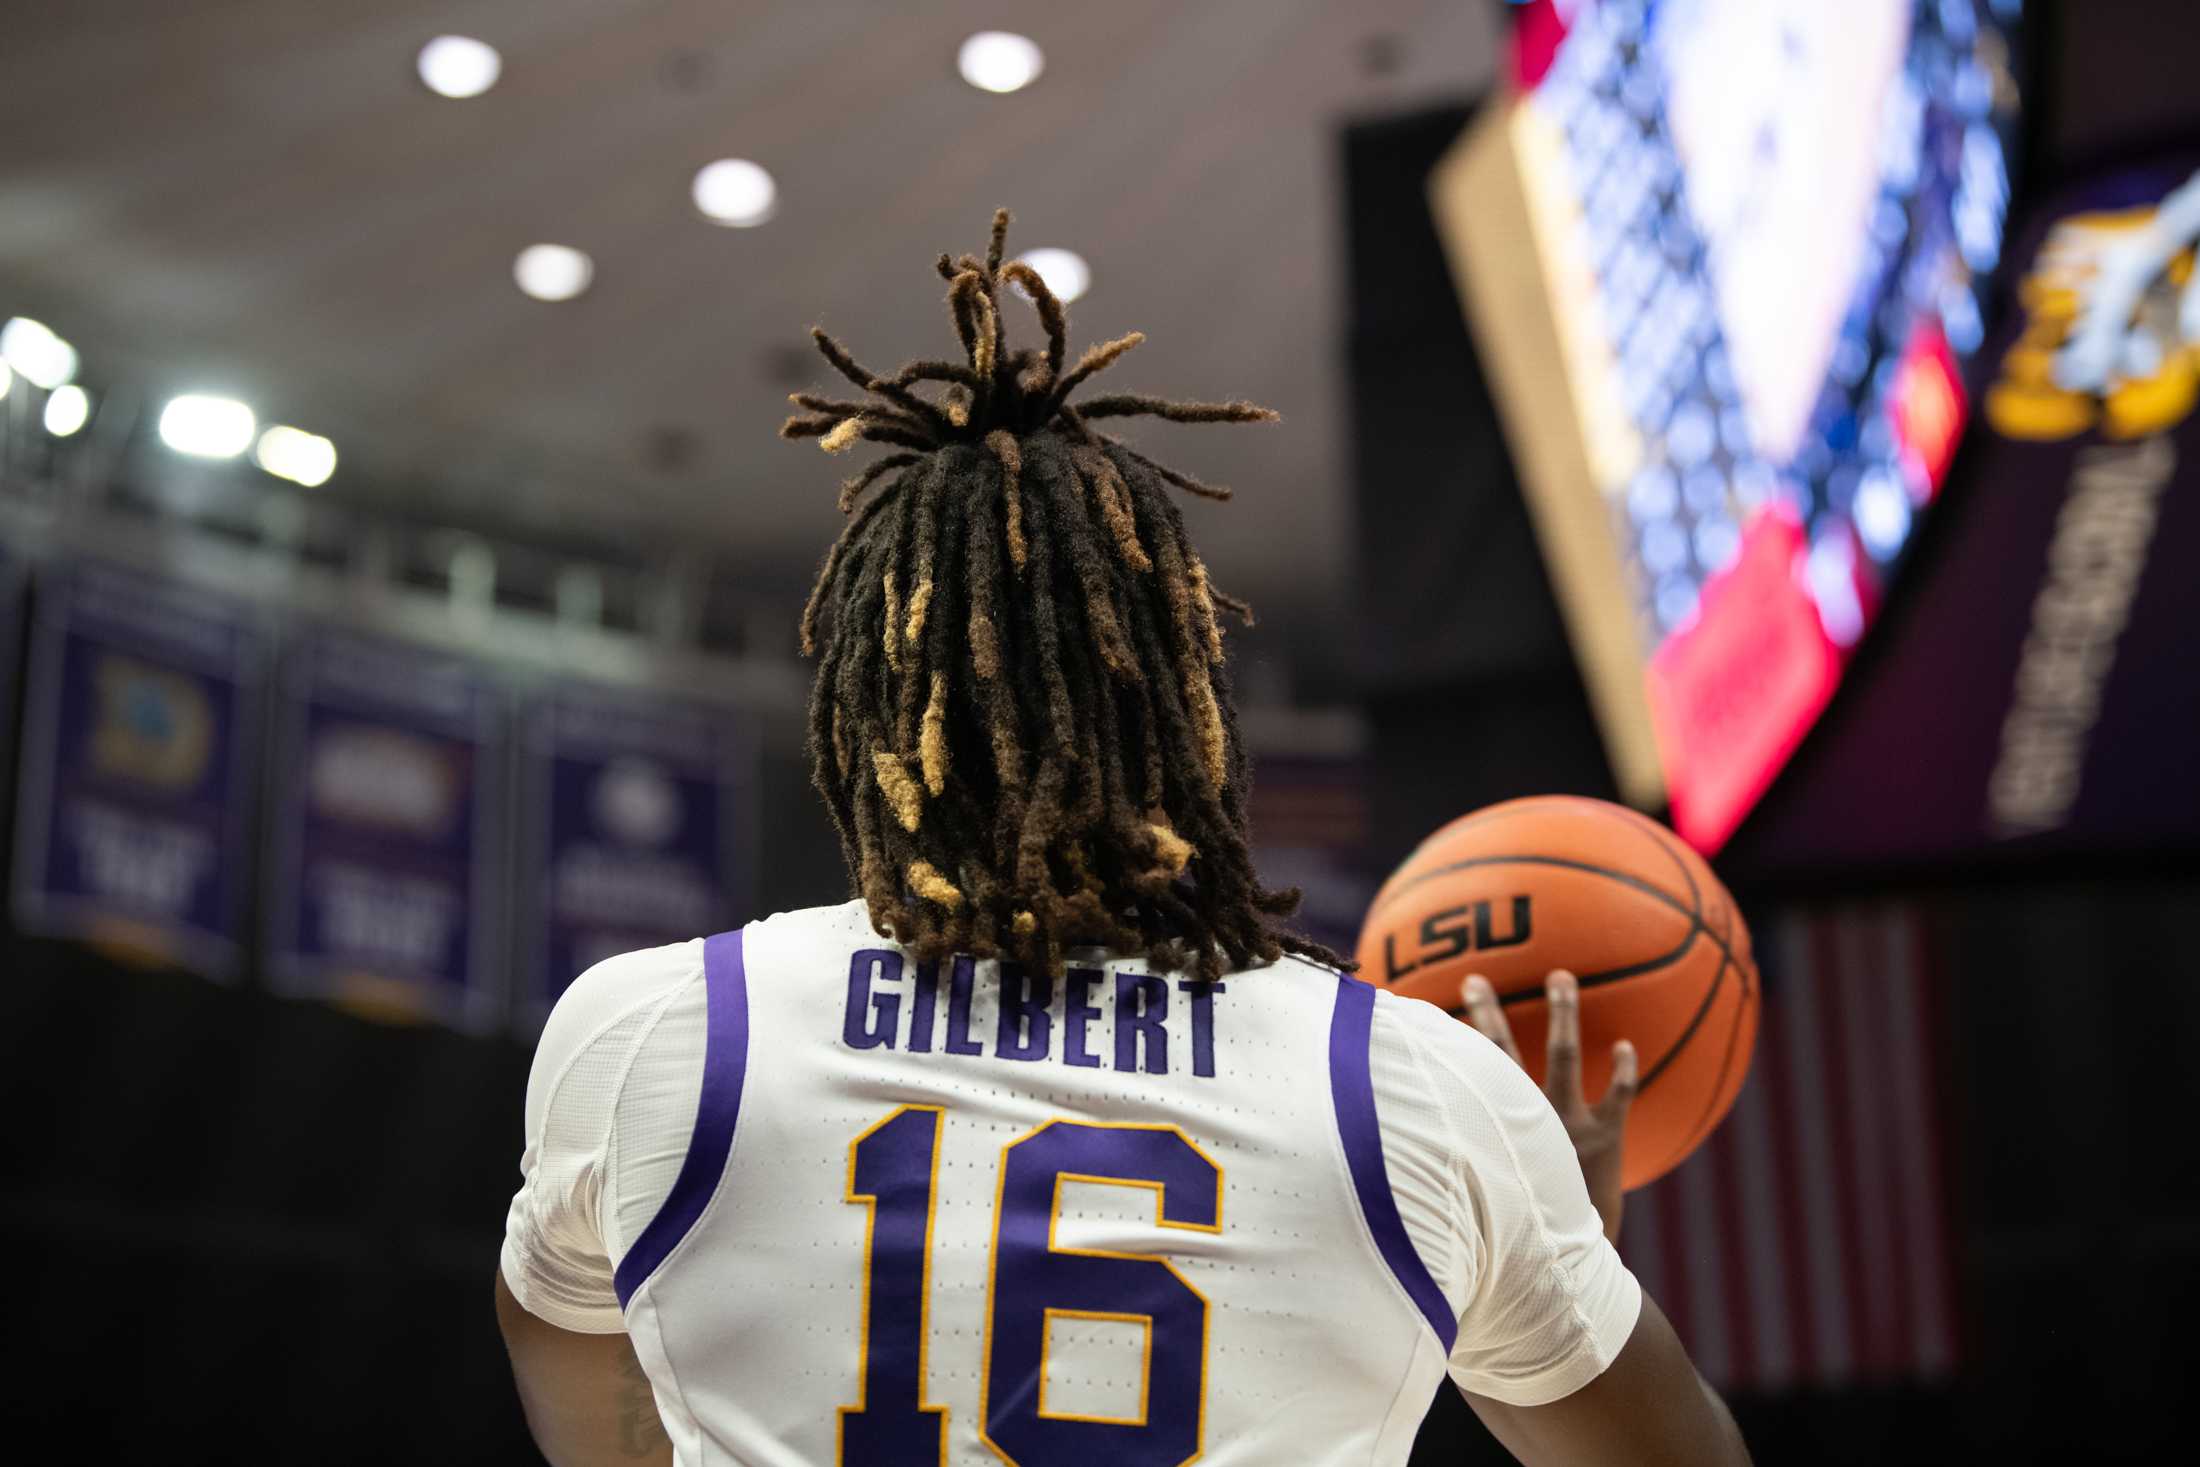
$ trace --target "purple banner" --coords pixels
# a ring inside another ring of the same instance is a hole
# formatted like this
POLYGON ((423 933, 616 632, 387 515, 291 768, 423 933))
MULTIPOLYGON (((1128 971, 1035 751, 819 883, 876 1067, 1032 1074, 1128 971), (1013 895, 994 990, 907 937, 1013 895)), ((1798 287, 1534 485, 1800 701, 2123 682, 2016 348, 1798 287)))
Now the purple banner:
POLYGON ((278 715, 272 861, 267 898, 270 978, 284 992, 323 997, 383 1019, 433 1019, 474 1030, 491 1028, 500 1014, 503 940, 501 868, 506 850, 502 769, 503 702, 497 690, 468 663, 337 635, 306 638, 285 660, 278 715))
POLYGON ((111 944, 176 961, 220 979, 234 979, 241 965, 264 643, 238 607, 217 598, 115 569, 82 566, 56 570, 40 578, 26 685, 13 881, 16 921, 26 931, 111 944))
POLYGON ((524 732, 522 814, 525 873, 519 904, 520 927, 531 939, 518 1020, 532 1030, 575 976, 598 961, 621 952, 689 939, 728 927, 745 902, 749 741, 741 722, 730 714, 604 690, 565 689, 530 707, 524 732))

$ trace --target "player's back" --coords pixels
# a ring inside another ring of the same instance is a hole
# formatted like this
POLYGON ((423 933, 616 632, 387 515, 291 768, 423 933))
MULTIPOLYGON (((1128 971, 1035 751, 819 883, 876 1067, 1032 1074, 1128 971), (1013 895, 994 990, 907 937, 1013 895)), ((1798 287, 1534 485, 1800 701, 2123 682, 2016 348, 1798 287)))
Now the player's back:
MULTIPOLYGON (((1223 1463, 1401 1462, 1450 1354, 1455 1375, 1481 1368, 1454 1351, 1461 1313, 1481 1298, 1490 1312, 1480 1388, 1521 1399, 1565 1393, 1602 1367, 1633 1325, 1632 1281, 1580 1236, 1586 1198, 1540 1202, 1517 1177, 1483 1189, 1470 1159, 1476 1144, 1517 1174, 1512 1132, 1550 1148, 1513 1088, 1486 1095, 1479 1043, 1439 1013, 1294 958, 1206 985, 1092 952, 1049 976, 962 958, 922 964, 874 934, 861 903, 783 915, 707 941, 618 959, 560 1023, 595 1024, 583 1045, 553 1032, 544 1043, 613 1083, 595 1197, 620 1309, 683 1463, 1223 1463), (1456 1140, 1445 1087, 1464 1087, 1485 1141, 1456 1140), (1526 1248, 1549 1277, 1499 1290, 1502 1259, 1526 1248)), ((534 1246, 557 1275, 555 1223, 534 1246)))

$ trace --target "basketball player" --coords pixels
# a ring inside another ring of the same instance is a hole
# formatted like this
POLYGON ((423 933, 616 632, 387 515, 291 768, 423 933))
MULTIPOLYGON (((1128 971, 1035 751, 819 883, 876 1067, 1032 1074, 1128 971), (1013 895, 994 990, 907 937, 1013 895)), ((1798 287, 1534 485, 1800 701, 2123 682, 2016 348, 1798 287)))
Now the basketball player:
POLYGON ((1245 752, 1236 732, 1218 612, 1245 610, 1211 584, 1170 494, 1221 495, 1097 429, 1111 416, 1230 423, 1272 416, 1252 406, 1071 393, 1141 340, 1134 334, 1067 359, 1063 310, 1034 271, 1003 260, 1004 213, 984 258, 941 259, 962 356, 875 375, 820 332, 824 356, 864 394, 849 402, 802 394, 786 435, 893 449, 842 489, 852 521, 824 561, 800 633, 820 662, 810 716, 814 778, 838 826, 857 899, 602 963, 578 979, 547 1023, 528 1090, 523 1184, 511 1207, 496 1297, 528 1421, 553 1463, 962 1464, 1401 1463, 1445 1374, 1528 1463, 1745 1463, 1733 1425, 1607 1241, 1560 1118, 1502 1050, 1433 1006, 1378 992, 1283 925, 1296 896, 1262 888, 1247 857, 1245 752), (1011 285, 1035 305, 1046 344, 1012 351, 1001 320, 1011 285))

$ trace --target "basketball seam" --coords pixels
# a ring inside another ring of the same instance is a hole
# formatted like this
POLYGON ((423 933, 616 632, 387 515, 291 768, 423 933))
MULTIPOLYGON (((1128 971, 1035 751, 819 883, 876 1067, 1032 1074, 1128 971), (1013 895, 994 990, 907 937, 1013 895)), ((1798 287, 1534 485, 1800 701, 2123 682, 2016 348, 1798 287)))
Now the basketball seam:
POLYGON ((1638 1088, 1638 1092, 1647 1090, 1669 1067, 1673 1061, 1692 1039, 1720 993, 1732 958, 1724 958, 1721 963, 1708 992, 1682 1033, 1644 1076, 1638 1088))
MULTIPOLYGON (((1711 1089, 1703 1112, 1691 1130, 1669 1156, 1663 1170, 1670 1170, 1684 1160, 1692 1150, 1702 1142, 1714 1123, 1714 1112, 1727 1075, 1731 1067, 1741 1024, 1748 1012, 1752 997, 1746 976, 1739 976, 1743 991, 1730 1031, 1717 1079, 1711 1089)), ((1668 1062, 1692 1036, 1694 1024, 1684 1036, 1667 1055, 1668 1062)), ((1726 964, 1722 963, 1720 974, 1713 984, 1712 1001, 1723 984, 1726 964)), ((1746 975, 1746 966, 1731 959, 1738 975, 1746 975)))
MULTIPOLYGON (((1676 948, 1642 962, 1588 974, 1575 974, 1578 987, 1585 990, 1652 975, 1687 956, 1697 937, 1708 933, 1692 928, 1676 948)), ((1544 997, 1540 990, 1522 990, 1497 996, 1501 1005, 1532 1001, 1544 997)), ((1465 1008, 1450 1008, 1446 1010, 1455 1017, 1466 1017, 1465 1008)), ((1386 981, 1382 986, 1395 990, 1395 985, 1386 981)))
POLYGON ((1634 810, 1615 805, 1611 807, 1649 834, 1662 853, 1675 862, 1689 888, 1692 901, 1700 912, 1703 903, 1702 894, 1687 860, 1675 846, 1677 837, 1663 825, 1634 810))
MULTIPOLYGON (((1666 1071, 1672 1061, 1689 1041, 1718 996, 1727 968, 1733 966, 1738 972, 1742 966, 1728 954, 1722 958, 1710 990, 1683 1033, 1660 1059, 1638 1082, 1637 1095, 1645 1093, 1666 1071)), ((1524 990, 1518 993, 1500 996, 1500 1004, 1531 1001, 1544 997, 1540 992, 1524 990)), ((1631 978, 1657 976, 1655 971, 1609 975, 1605 981, 1624 981, 1631 978)), ((1445 1009, 1453 1019, 1471 1022, 1471 1016, 1464 1007, 1445 1009)), ((1690 941, 1664 962, 1677 961, 1693 943, 1693 934, 1690 941)), ((1576 979, 1578 987, 1590 986, 1587 980, 1576 979)))

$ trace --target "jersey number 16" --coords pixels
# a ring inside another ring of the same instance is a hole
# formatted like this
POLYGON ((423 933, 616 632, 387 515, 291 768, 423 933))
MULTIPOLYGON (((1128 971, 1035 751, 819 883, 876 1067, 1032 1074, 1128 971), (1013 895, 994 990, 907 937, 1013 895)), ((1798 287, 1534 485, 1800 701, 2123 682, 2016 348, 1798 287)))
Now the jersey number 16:
MULTIPOLYGON (((1151 1189, 1157 1227, 1219 1233, 1222 1170, 1175 1126, 1099 1124, 1058 1119, 1046 1122, 1003 1148, 994 1218, 981 1392, 980 1437, 1003 1461, 1021 1467, 1057 1462, 1106 1462, 1127 1467, 1175 1467, 1199 1455, 1203 1436, 1209 1302, 1160 1254, 1072 1248, 1054 1241, 1064 1181, 1151 1189), (1143 1329, 1144 1362, 1136 1414, 1108 1417, 1049 1410, 1046 1398, 1046 1339, 1056 1318, 1128 1322, 1143 1329)), ((868 1208, 862 1357, 856 1403, 839 1409, 838 1460, 842 1467, 937 1467, 946 1460, 948 1408, 923 1403, 932 1233, 944 1110, 936 1106, 902 1106, 851 1142, 845 1201, 868 1208)))

